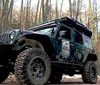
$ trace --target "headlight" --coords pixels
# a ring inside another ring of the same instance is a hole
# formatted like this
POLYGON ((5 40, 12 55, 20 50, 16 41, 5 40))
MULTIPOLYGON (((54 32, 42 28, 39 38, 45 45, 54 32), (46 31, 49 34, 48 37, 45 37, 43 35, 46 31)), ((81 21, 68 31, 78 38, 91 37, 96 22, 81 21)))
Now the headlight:
POLYGON ((14 31, 10 33, 10 39, 13 40, 15 38, 16 34, 16 32, 14 31))

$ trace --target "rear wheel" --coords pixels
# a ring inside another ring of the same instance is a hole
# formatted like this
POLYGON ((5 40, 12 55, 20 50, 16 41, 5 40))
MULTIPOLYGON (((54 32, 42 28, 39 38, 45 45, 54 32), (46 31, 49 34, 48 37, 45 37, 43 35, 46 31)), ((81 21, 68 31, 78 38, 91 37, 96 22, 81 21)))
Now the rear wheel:
POLYGON ((97 70, 95 62, 91 61, 87 61, 84 67, 84 70, 82 74, 82 78, 84 83, 88 83, 95 84, 97 81, 97 70))
POLYGON ((35 48, 30 48, 24 51, 19 54, 16 60, 15 67, 15 75, 17 78, 18 82, 20 82, 20 84, 25 85, 23 84, 28 85, 44 85, 48 80, 50 76, 51 72, 51 65, 49 61, 49 57, 43 52, 39 49, 35 48))

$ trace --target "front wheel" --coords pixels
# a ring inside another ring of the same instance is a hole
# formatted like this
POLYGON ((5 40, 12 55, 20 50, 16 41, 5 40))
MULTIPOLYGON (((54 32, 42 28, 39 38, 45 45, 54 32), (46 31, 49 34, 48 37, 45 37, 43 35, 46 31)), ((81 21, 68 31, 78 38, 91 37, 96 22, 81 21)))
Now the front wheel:
POLYGON ((86 83, 95 84, 97 81, 97 68, 95 62, 91 61, 87 61, 84 67, 84 69, 82 75, 83 82, 86 83))
POLYGON ((15 76, 16 76, 19 83, 23 85, 25 84, 26 85, 44 85, 48 80, 51 74, 51 65, 49 59, 49 57, 43 52, 39 49, 35 48, 30 48, 24 51, 19 54, 16 60, 15 67, 15 76))

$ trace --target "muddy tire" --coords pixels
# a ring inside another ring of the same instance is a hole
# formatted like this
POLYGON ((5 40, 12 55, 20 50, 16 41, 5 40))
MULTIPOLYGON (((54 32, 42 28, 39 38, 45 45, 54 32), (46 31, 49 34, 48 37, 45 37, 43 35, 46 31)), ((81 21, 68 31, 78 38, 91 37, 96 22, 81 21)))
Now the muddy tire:
POLYGON ((51 65, 49 59, 49 57, 43 52, 39 49, 35 48, 30 48, 24 51, 19 54, 16 60, 15 66, 14 70, 15 68, 15 75, 17 79, 18 82, 22 85, 42 85, 46 84, 46 83, 48 80, 51 74, 51 65))
POLYGON ((87 61, 84 67, 84 70, 82 74, 82 78, 84 83, 86 83, 95 84, 97 81, 97 68, 95 62, 91 61, 87 61))

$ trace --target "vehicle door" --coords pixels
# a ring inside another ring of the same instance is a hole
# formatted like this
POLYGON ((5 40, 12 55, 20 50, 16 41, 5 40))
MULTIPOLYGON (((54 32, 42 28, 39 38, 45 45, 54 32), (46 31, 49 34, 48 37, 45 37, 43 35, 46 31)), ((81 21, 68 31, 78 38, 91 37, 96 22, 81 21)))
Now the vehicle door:
POLYGON ((72 30, 63 25, 61 25, 59 33, 59 37, 57 38, 61 38, 58 40, 60 40, 61 46, 61 52, 60 52, 58 57, 57 55, 58 60, 63 61, 67 61, 65 62, 69 61, 69 58, 71 60, 72 59, 70 55, 70 48, 71 50, 70 45, 72 36, 71 31, 72 30))
POLYGON ((75 31, 74 35, 75 33, 74 44, 74 57, 75 63, 80 63, 82 60, 84 56, 83 55, 84 48, 83 44, 82 33, 81 33, 77 31, 75 31))

